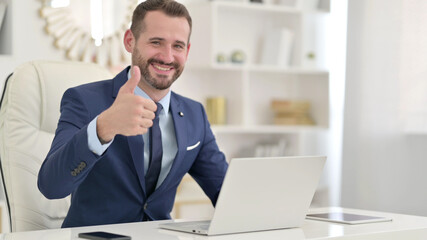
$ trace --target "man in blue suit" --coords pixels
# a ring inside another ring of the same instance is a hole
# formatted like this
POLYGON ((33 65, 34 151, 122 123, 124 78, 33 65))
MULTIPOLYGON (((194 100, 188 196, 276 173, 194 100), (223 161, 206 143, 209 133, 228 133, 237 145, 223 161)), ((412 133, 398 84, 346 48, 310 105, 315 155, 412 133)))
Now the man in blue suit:
POLYGON ((110 80, 91 83, 69 89, 64 93, 61 103, 61 113, 53 144, 38 174, 38 188, 49 199, 63 198, 71 194, 71 205, 62 227, 71 227, 141 221, 169 219, 178 185, 187 172, 195 179, 215 205, 228 165, 223 154, 218 148, 203 107, 201 104, 170 91, 170 86, 182 73, 190 48, 191 18, 183 5, 172 0, 148 0, 138 5, 134 12, 131 28, 125 32, 124 44, 127 51, 132 54, 132 66, 125 69, 114 78, 110 80))

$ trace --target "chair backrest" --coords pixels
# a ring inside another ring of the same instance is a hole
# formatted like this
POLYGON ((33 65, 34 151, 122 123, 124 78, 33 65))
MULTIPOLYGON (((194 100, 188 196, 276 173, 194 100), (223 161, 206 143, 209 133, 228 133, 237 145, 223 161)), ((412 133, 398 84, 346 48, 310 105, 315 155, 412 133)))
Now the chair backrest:
POLYGON ((108 79, 112 77, 111 73, 106 69, 94 64, 77 62, 34 61, 18 66, 7 82, 0 107, 0 154, 3 183, 9 212, 11 231, 25 231, 56 228, 60 228, 70 204, 70 195, 66 198, 57 200, 47 200, 39 191, 37 185, 37 177, 40 167, 50 148, 54 135, 59 117, 60 100, 65 90, 71 87, 98 80, 108 79))

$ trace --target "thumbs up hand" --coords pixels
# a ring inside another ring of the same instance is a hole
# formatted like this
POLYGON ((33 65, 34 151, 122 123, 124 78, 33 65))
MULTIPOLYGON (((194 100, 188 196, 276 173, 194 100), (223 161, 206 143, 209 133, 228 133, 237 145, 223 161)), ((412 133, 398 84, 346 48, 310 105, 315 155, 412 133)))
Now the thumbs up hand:
POLYGON ((125 94, 134 94, 135 89, 137 86, 140 80, 141 76, 140 70, 138 66, 133 66, 131 70, 131 77, 120 89, 118 95, 125 94))
POLYGON ((97 123, 97 134, 101 143, 106 143, 112 140, 116 134, 120 134, 126 136, 133 136, 143 134, 145 134, 152 125, 157 107, 153 100, 134 95, 134 91, 140 80, 141 76, 139 67, 133 65, 131 78, 121 87, 113 104, 98 116, 97 123))

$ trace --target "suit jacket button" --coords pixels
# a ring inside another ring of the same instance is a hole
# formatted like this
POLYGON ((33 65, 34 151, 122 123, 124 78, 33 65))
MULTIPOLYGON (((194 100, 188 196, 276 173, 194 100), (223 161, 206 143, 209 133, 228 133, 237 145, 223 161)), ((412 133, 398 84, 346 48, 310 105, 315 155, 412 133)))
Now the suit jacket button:
POLYGON ((148 205, 149 204, 145 203, 143 208, 145 209, 143 210, 146 210, 148 205))
POLYGON ((76 171, 72 170, 74 171, 71 171, 71 175, 75 177, 76 175, 77 177, 77 175, 76 171))
POLYGON ((78 167, 77 169, 80 171, 82 170, 86 167, 86 163, 85 162, 81 162, 78 167))

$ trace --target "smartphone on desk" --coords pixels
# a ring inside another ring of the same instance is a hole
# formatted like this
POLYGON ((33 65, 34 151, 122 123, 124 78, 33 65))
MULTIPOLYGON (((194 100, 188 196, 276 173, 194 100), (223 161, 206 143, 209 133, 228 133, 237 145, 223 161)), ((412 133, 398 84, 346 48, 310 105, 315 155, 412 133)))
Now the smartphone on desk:
POLYGON ((131 240, 131 237, 129 236, 122 235, 111 233, 99 231, 97 232, 93 232, 79 233, 77 237, 82 238, 94 240, 131 240))

